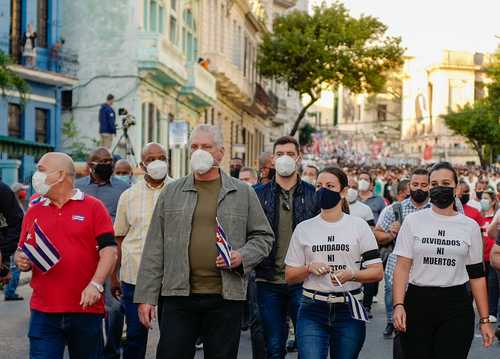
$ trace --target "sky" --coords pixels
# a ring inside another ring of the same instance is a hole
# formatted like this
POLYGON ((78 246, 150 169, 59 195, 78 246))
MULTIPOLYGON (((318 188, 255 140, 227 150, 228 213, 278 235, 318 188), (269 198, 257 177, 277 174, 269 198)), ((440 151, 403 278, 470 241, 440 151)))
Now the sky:
MULTIPOLYGON (((416 56, 419 62, 429 65, 437 60, 443 49, 476 52, 493 52, 500 43, 500 39, 496 38, 495 35, 500 36, 500 0, 361 0, 342 0, 355 18, 361 14, 370 15, 377 17, 388 26, 388 35, 402 36, 403 46, 408 47, 407 54, 416 56)), ((309 0, 313 2, 319 0, 309 0)))

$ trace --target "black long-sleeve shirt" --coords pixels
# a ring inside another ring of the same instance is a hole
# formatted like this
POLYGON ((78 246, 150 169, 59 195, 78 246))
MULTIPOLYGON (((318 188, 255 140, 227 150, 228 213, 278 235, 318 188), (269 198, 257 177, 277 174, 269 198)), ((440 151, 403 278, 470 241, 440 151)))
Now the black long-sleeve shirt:
POLYGON ((14 193, 6 184, 0 181, 0 252, 2 255, 2 259, 3 263, 8 263, 11 255, 14 253, 17 247, 20 235, 23 216, 23 212, 19 205, 14 193))

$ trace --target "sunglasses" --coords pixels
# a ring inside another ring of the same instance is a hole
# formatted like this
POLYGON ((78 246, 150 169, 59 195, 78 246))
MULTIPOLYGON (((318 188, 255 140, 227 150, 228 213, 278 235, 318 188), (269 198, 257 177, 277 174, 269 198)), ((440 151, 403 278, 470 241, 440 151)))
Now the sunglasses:
POLYGON ((283 199, 282 204, 282 206, 283 210, 290 211, 291 209, 290 202, 289 204, 290 198, 290 197, 289 193, 285 192, 282 192, 283 199))

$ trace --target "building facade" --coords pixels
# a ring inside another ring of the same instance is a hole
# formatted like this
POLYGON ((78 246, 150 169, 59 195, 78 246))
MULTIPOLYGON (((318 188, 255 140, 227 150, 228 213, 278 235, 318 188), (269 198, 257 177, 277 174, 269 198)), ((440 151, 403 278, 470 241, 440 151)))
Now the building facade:
POLYGON ((31 1, 8 0, 0 2, 0 51, 10 56, 14 64, 8 67, 15 73, 24 79, 30 87, 24 102, 16 91, 7 90, 4 97, 0 97, 0 175, 7 182, 19 181, 28 183, 34 170, 34 163, 46 152, 61 149, 61 95, 63 90, 74 85, 75 79, 61 75, 60 57, 63 46, 61 35, 61 25, 62 7, 61 0, 37 0, 31 1), (29 57, 25 39, 29 29, 37 35, 34 42, 34 48, 29 57))
POLYGON ((406 61, 404 71, 402 110, 403 110, 402 133, 402 147, 407 157, 417 160, 432 162, 440 160, 445 160, 459 164, 479 164, 478 158, 462 136, 455 136, 446 126, 441 116, 447 113, 450 109, 457 110, 466 104, 471 104, 486 95, 485 83, 486 79, 485 67, 490 61, 489 56, 484 54, 452 51, 445 50, 442 54, 442 58, 436 64, 422 68, 411 58, 406 61))
MULTIPOLYGON (((98 110, 109 92, 115 96, 115 109, 124 108, 135 118, 136 124, 127 130, 136 153, 148 142, 157 141, 169 147, 170 173, 174 178, 188 173, 188 149, 185 139, 196 124, 209 123, 220 127, 224 133, 226 154, 223 166, 227 168, 231 157, 242 157, 248 165, 255 166, 260 153, 269 146, 274 129, 280 135, 285 132, 284 120, 276 121, 280 103, 268 82, 259 78, 256 67, 257 51, 263 34, 272 28, 272 2, 212 0, 109 0, 105 9, 96 1, 76 2, 64 0, 65 12, 62 27, 66 40, 69 62, 66 66, 67 72, 80 80, 73 90, 71 111, 65 112, 65 120, 73 122, 78 127, 79 137, 91 145, 98 139, 98 110), (88 31, 89 20, 93 24, 92 31, 88 31)), ((281 102, 281 110, 286 112, 290 107, 281 102)), ((123 155, 125 150, 119 145, 116 151, 123 155)))

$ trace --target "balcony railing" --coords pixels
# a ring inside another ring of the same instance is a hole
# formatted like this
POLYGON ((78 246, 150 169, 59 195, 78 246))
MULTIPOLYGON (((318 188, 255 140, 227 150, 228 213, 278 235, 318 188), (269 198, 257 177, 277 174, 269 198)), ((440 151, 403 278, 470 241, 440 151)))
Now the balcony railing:
POLYGON ((9 157, 16 158, 25 155, 33 156, 36 159, 40 158, 43 154, 54 150, 53 146, 49 144, 38 143, 17 138, 8 136, 0 136, 0 153, 7 153, 9 157))
POLYGON ((188 80, 187 85, 183 87, 182 92, 185 95, 189 96, 196 106, 203 107, 211 105, 216 99, 216 79, 210 72, 195 62, 191 64, 187 65, 188 71, 188 80))
POLYGON ((144 32, 139 35, 138 57, 139 63, 139 68, 154 71, 158 74, 157 80, 166 85, 182 85, 186 84, 188 77, 187 70, 185 66, 185 59, 182 53, 172 45, 164 35, 156 33, 148 33, 144 32))
POLYGON ((245 77, 240 69, 228 60, 228 58, 220 54, 214 53, 210 53, 203 56, 209 60, 209 71, 214 74, 217 80, 217 86, 220 92, 234 101, 245 106, 250 106, 252 103, 255 91, 255 86, 245 77))

